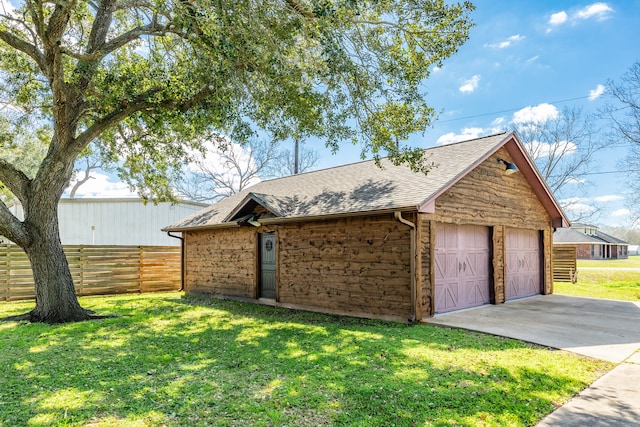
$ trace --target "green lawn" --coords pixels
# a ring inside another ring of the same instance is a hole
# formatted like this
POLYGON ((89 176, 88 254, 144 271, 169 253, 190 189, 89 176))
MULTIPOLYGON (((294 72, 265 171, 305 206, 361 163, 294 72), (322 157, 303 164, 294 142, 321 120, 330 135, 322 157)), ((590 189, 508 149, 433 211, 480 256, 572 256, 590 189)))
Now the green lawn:
MULTIPOLYGON (((82 304, 103 314, 113 314, 119 317, 89 322, 61 325, 0 323, 0 426, 309 426, 332 425, 382 426, 530 426, 611 368, 611 364, 502 338, 459 330, 353 319, 276 309, 257 305, 184 297, 179 293, 82 298, 82 304)), ((0 303, 0 317, 26 312, 31 303, 0 303)))
POLYGON ((578 270, 578 282, 574 284, 565 282, 554 282, 554 293, 575 296, 640 302, 640 271, 628 270, 626 269, 640 269, 640 256, 634 256, 626 260, 578 260, 577 266, 578 270))
POLYGON ((582 267, 609 268, 640 268, 640 256, 631 256, 627 259, 601 260, 577 260, 577 266, 579 270, 582 267))

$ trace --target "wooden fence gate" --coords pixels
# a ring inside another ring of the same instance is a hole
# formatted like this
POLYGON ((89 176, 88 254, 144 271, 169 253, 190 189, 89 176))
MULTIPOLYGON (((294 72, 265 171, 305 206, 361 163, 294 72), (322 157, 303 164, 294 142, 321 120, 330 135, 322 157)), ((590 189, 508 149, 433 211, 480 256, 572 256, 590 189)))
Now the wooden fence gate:
POLYGON ((575 283, 577 280, 577 271, 576 250, 576 246, 561 246, 553 245, 553 280, 560 282, 570 282, 575 283))

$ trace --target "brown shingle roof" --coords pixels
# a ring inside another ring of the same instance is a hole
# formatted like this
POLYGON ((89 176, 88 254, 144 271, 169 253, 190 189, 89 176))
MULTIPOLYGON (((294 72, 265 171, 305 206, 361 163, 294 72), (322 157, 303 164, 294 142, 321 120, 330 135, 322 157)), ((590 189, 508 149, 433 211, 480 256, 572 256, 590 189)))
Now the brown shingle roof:
POLYGON ((421 206, 458 180, 512 138, 512 134, 502 133, 482 138, 426 149, 426 159, 436 166, 426 175, 413 172, 406 165, 396 166, 384 158, 380 169, 372 160, 281 178, 263 181, 223 200, 165 229, 178 230, 222 225, 233 219, 232 213, 237 211, 250 199, 258 202, 281 218, 298 218, 372 212, 397 209, 418 210, 421 206))
POLYGON ((574 229, 575 227, 575 223, 573 228, 560 228, 555 231, 553 235, 553 242, 560 244, 581 244, 585 243, 598 244, 604 244, 602 243, 613 244, 628 245, 628 243, 615 237, 599 231, 597 231, 595 235, 588 235, 580 231, 574 229))

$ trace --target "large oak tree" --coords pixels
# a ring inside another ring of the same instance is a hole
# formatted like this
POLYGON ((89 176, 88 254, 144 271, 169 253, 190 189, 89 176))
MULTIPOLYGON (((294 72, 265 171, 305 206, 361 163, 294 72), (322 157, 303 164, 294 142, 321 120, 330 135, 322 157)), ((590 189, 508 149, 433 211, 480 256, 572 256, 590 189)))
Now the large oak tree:
POLYGON ((170 176, 197 146, 198 136, 214 129, 236 141, 248 140, 258 128, 277 140, 297 135, 318 136, 335 150, 343 140, 358 143, 375 156, 388 155, 396 162, 408 162, 417 170, 425 170, 418 151, 402 145, 411 133, 425 130, 435 114, 426 102, 420 87, 432 67, 453 54, 469 35, 471 3, 448 4, 440 0, 265 0, 26 0, 15 9, 0 12, 0 98, 15 146, 20 144, 20 129, 52 128, 47 152, 33 177, 0 155, 0 182, 17 198, 24 208, 24 220, 14 217, 0 201, 0 232, 25 250, 31 262, 36 288, 36 307, 26 316, 32 321, 59 322, 83 320, 91 315, 79 305, 59 237, 57 204, 72 175, 76 159, 94 142, 103 158, 116 164, 121 177, 148 197, 170 198, 170 176))

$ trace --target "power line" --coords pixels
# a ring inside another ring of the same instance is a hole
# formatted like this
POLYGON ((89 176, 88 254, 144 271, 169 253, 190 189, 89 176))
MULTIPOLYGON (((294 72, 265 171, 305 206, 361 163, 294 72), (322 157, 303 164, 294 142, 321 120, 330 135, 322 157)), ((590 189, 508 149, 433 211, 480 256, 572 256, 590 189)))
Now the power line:
MULTIPOLYGON (((640 171, 636 170, 618 170, 616 171, 611 171, 593 172, 579 173, 575 174, 578 176, 589 175, 598 175, 609 174, 630 173, 640 173, 640 171)), ((549 178, 556 178, 561 177, 560 175, 550 175, 549 178)))
MULTIPOLYGON (((486 113, 463 117, 443 120, 439 120, 433 123, 435 125, 441 123, 446 123, 450 122, 470 119, 475 118, 488 116, 498 114, 500 114, 517 111, 527 107, 518 107, 520 108, 515 108, 486 113)), ((581 97, 571 98, 557 101, 547 102, 547 104, 556 104, 574 101, 589 98, 589 96, 583 96, 581 97)))

